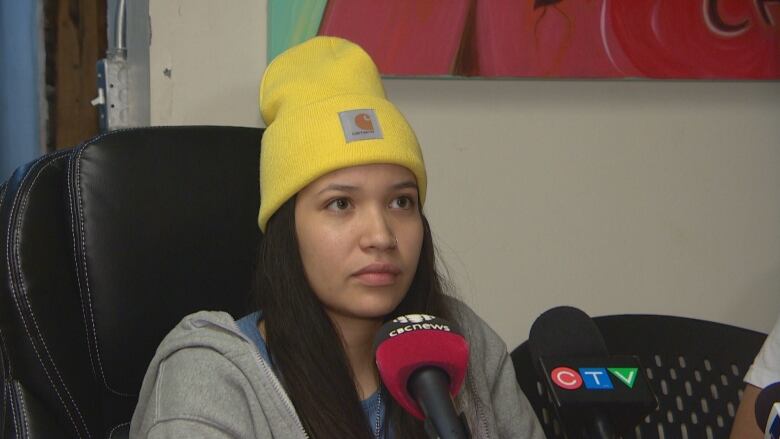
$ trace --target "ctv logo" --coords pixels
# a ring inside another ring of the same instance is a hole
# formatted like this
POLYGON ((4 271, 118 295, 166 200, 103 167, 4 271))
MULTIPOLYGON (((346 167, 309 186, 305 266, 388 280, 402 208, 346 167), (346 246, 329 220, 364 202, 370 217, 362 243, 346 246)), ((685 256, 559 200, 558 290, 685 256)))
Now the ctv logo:
POLYGON ((638 372, 638 368, 622 368, 618 367, 606 368, 578 368, 578 371, 564 366, 553 369, 551 373, 551 379, 554 384, 562 389, 571 390, 575 390, 579 388, 584 384, 585 388, 591 390, 610 390, 614 388, 610 375, 611 374, 630 389, 633 388, 638 372))

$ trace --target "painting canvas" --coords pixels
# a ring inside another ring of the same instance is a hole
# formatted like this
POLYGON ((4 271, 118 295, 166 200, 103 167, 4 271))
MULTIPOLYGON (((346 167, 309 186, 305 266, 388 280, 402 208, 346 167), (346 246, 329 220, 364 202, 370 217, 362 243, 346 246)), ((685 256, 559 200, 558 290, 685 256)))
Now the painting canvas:
POLYGON ((780 79, 780 0, 294 0, 268 0, 268 50, 269 60, 285 49, 316 35, 340 36, 360 44, 373 57, 382 73, 389 76, 616 78, 713 79, 780 79))

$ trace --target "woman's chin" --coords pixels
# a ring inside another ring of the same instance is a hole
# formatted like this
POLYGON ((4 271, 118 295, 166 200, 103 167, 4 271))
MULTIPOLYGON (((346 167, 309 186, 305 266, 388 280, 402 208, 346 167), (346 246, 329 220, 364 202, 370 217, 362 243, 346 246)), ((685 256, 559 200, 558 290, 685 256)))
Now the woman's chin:
POLYGON ((343 308, 339 309, 330 308, 330 313, 361 320, 381 320, 393 312, 399 304, 401 300, 391 300, 388 298, 371 298, 369 299, 357 300, 343 308))

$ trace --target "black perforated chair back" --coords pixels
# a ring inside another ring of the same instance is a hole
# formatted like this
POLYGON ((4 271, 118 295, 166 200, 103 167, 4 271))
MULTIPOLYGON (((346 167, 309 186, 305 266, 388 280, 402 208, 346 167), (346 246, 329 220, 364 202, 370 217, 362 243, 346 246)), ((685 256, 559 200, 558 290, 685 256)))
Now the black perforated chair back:
MULTIPOLYGON (((614 315, 594 318, 611 354, 631 354, 639 356, 649 382, 659 401, 659 409, 644 419, 625 439, 658 438, 711 439, 728 438, 744 386, 742 379, 764 341, 765 334, 728 325, 688 318, 654 315, 614 315)), ((549 396, 533 367, 526 342, 517 347, 511 354, 519 384, 526 394, 543 426, 548 438, 563 438, 563 432, 554 415, 554 410, 549 396)))
POLYGON ((0 419, 3 437, 50 437, 105 438, 125 437, 145 370, 163 336, 185 315, 200 309, 225 310, 237 317, 251 309, 249 294, 256 246, 261 237, 256 222, 259 200, 259 153, 261 129, 226 127, 167 127, 128 130, 101 136, 71 150, 55 153, 19 169, 8 182, 0 210, 3 227, 0 275, 0 331, 4 376, 3 414, 0 419))

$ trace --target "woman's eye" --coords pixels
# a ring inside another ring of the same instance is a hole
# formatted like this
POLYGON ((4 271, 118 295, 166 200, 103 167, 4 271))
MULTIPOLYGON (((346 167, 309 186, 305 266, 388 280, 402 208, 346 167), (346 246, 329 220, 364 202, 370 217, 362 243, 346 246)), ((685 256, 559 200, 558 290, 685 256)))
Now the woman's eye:
POLYGON ((348 209, 350 207, 350 203, 348 199, 344 198, 340 198, 334 200, 330 202, 327 206, 328 209, 333 210, 339 211, 348 209))
POLYGON ((410 197, 404 196, 396 198, 392 201, 391 206, 392 208, 407 209, 411 208, 413 205, 413 201, 410 197))

